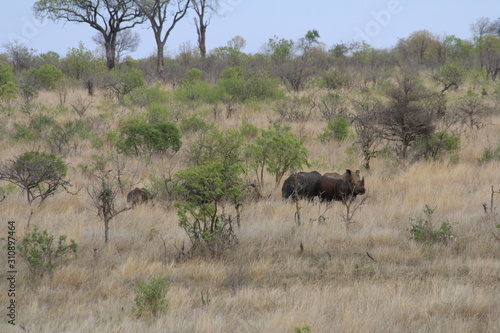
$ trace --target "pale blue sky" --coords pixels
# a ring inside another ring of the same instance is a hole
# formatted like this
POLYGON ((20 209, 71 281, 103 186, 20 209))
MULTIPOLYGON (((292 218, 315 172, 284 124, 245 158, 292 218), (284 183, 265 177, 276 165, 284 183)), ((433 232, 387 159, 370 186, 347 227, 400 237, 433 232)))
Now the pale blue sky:
MULTIPOLYGON (((221 0, 223 16, 213 18, 207 30, 207 50, 226 45, 236 34, 241 36, 248 42, 243 52, 256 53, 273 36, 295 40, 304 36, 308 30, 317 29, 320 35, 320 41, 329 47, 337 43, 355 40, 364 40, 376 48, 387 48, 395 46, 399 38, 406 38, 413 32, 425 29, 436 35, 453 35, 465 39, 471 39, 472 35, 470 27, 479 17, 486 17, 494 20, 500 17, 500 0, 336 0, 221 0)), ((81 40, 88 49, 94 50, 96 46, 91 37, 97 33, 86 24, 41 22, 34 18, 32 10, 33 0, 4 1, 0 2, 0 47, 15 39, 40 53, 54 51, 65 57, 69 48, 76 47, 81 40)), ((167 42, 166 53, 176 53, 182 43, 189 42, 195 48, 197 38, 192 15, 176 26, 167 42)), ((140 58, 155 54, 155 45, 151 31, 144 26, 134 29, 141 34, 141 42, 137 51, 131 55, 135 58, 140 58)))

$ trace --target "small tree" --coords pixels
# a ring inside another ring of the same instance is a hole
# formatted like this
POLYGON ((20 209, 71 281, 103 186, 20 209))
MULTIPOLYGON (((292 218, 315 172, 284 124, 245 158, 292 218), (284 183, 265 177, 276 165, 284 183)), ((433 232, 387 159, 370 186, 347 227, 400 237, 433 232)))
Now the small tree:
POLYGON ((433 76, 434 80, 444 85, 442 91, 441 89, 441 94, 444 94, 444 92, 453 87, 457 90, 462 83, 464 79, 465 73, 461 63, 456 62, 452 63, 448 63, 442 66, 438 72, 433 76))
POLYGON ((409 148, 419 135, 426 135, 431 134, 434 130, 434 126, 433 122, 436 112, 425 105, 425 101, 433 95, 419 83, 416 78, 406 75, 398 79, 397 85, 391 87, 387 90, 386 94, 389 99, 389 103, 384 107, 380 115, 380 122, 382 126, 381 137, 385 139, 396 143, 396 154, 404 161, 407 157, 409 148))
POLYGON ((225 213, 224 208, 226 204, 234 205, 238 220, 244 183, 241 177, 245 170, 241 156, 242 138, 239 132, 233 131, 222 132, 214 129, 202 134, 191 146, 188 153, 188 161, 193 166, 176 174, 178 187, 174 188, 180 198, 185 199, 177 204, 180 220, 179 224, 187 232, 192 244, 190 254, 199 247, 206 248, 213 257, 221 254, 223 250, 237 241, 232 225, 233 221, 232 215, 225 213))
POLYGON ((120 185, 119 173, 108 166, 109 159, 107 159, 103 156, 98 156, 94 155, 91 167, 92 183, 87 188, 87 192, 93 204, 97 211, 98 216, 102 217, 104 224, 104 240, 106 244, 109 239, 109 224, 112 219, 129 208, 125 207, 121 209, 115 209, 115 202, 120 185))
POLYGON ((251 167, 255 172, 260 186, 263 186, 264 169, 275 176, 276 187, 280 182, 285 173, 292 169, 299 169, 304 165, 308 165, 307 160, 308 152, 304 145, 303 140, 297 138, 291 131, 291 127, 277 124, 270 126, 268 130, 262 130, 260 136, 256 138, 249 145, 247 149, 247 159, 251 167))
POLYGON ((70 184, 68 181, 64 180, 67 172, 67 166, 59 157, 53 154, 48 154, 36 151, 29 151, 19 156, 9 165, 0 165, 0 180, 4 180, 12 183, 16 185, 26 192, 27 199, 30 204, 39 197, 42 203, 46 198, 55 193, 59 187, 63 187, 66 191, 70 184))

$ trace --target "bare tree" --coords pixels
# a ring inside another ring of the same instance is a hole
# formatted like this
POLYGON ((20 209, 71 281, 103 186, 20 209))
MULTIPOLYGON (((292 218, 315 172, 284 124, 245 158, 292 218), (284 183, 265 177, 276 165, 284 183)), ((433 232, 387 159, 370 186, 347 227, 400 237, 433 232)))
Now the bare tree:
POLYGON ((419 83, 416 78, 407 75, 398 78, 397 85, 389 88, 386 94, 389 99, 389 103, 383 109, 380 115, 380 122, 382 126, 381 137, 385 139, 396 143, 396 152, 399 157, 404 160, 407 158, 408 149, 419 135, 426 135, 431 134, 434 130, 433 120, 435 115, 433 110, 425 106, 425 101, 432 97, 432 94, 419 83))
MULTIPOLYGON (((118 33, 116 38, 115 61, 119 63, 122 58, 126 54, 136 51, 140 42, 140 37, 138 33, 130 30, 123 30, 118 33)), ((98 33, 92 38, 95 43, 103 46, 105 45, 105 41, 102 35, 98 33)))
POLYGON ((106 51, 107 67, 112 70, 115 66, 117 36, 119 32, 133 27, 144 22, 145 18, 143 14, 135 5, 133 0, 90 0, 86 1, 76 0, 39 0, 34 5, 35 14, 42 17, 47 17, 55 21, 61 20, 71 22, 84 23, 88 24, 102 35, 106 51))
POLYGON ((157 47, 157 72, 160 77, 162 76, 164 69, 164 48, 168 38, 178 21, 180 21, 186 14, 191 0, 133 0, 137 5, 142 13, 149 21, 154 34, 157 47), (168 27, 165 25, 169 16, 173 17, 168 27), (170 11, 169 12, 170 7, 175 7, 170 11))
POLYGON ((198 45, 200 53, 203 58, 206 56, 206 32, 207 28, 210 23, 213 14, 215 14, 219 11, 220 7, 219 0, 191 0, 193 10, 194 10, 197 16, 194 19, 198 37, 198 45))

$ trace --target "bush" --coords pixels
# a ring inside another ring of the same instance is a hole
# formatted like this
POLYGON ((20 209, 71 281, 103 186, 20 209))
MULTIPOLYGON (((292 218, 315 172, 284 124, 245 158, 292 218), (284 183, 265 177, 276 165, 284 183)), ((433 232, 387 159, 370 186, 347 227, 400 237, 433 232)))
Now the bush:
POLYGON ((65 188, 71 184, 63 179, 66 175, 67 171, 67 166, 59 157, 53 154, 48 154, 36 151, 30 151, 21 155, 13 161, 11 165, 0 165, 0 180, 4 180, 12 183, 23 189, 26 193, 28 202, 31 203, 36 199, 40 197, 43 202, 49 196, 55 193, 60 186, 65 188))
POLYGON ((156 153, 166 153, 170 148, 173 152, 177 152, 180 148, 181 144, 179 131, 175 125, 175 124, 164 122, 159 122, 154 124, 142 123, 131 124, 124 127, 120 130, 120 137, 117 144, 120 151, 127 155, 134 155, 139 156, 144 154, 149 155, 156 153))
POLYGON ((347 119, 341 116, 334 116, 328 123, 323 133, 319 135, 319 139, 323 142, 333 139, 340 141, 347 139, 349 132, 350 123, 347 119))
POLYGON ((193 114, 193 116, 188 117, 181 120, 180 128, 181 132, 185 134, 190 133, 202 131, 205 131, 211 128, 211 124, 208 124, 197 116, 193 114))
POLYGON ((171 97, 170 93, 164 90, 157 84, 150 86, 142 85, 138 87, 134 90, 130 92, 128 96, 128 100, 132 105, 142 107, 147 107, 153 104, 159 105, 163 105, 167 104, 171 97))
POLYGON ((165 298, 167 294, 169 285, 167 279, 162 277, 158 277, 154 278, 150 278, 147 282, 140 282, 134 299, 135 306, 132 308, 132 312, 136 314, 139 318, 144 315, 156 316, 167 308, 168 302, 165 298))
POLYGON ((454 235, 452 232, 452 225, 447 221, 441 223, 439 229, 434 229, 431 221, 431 217, 434 212, 436 208, 432 208, 425 204, 424 213, 426 218, 419 217, 415 219, 414 218, 410 219, 416 223, 411 225, 411 229, 409 231, 412 236, 410 238, 418 242, 422 242, 427 244, 440 243, 446 243, 454 237, 454 235))
POLYGON ((238 102, 243 102, 254 99, 266 99, 275 100, 283 97, 283 92, 279 86, 279 80, 270 76, 267 72, 247 71, 238 66, 227 68, 221 75, 219 79, 219 84, 228 95, 234 100, 238 102))
POLYGON ((30 74, 34 76, 36 84, 40 87, 48 90, 52 90, 58 87, 59 82, 63 79, 64 75, 62 71, 56 67, 51 65, 46 64, 37 69, 32 69, 30 74))
POLYGON ((42 277, 46 273, 50 273, 58 266, 63 263, 73 260, 76 257, 71 255, 77 252, 78 246, 73 239, 70 244, 66 244, 67 236, 63 235, 60 236, 56 244, 54 242, 54 236, 49 234, 47 230, 39 232, 37 226, 33 226, 33 231, 26 234, 18 245, 19 255, 27 261, 30 272, 34 275, 42 277))
POLYGON ((478 164, 481 165, 494 161, 500 161, 500 139, 497 143, 497 145, 496 149, 490 148, 492 147, 487 147, 483 149, 483 153, 482 157, 477 159, 478 164))
POLYGON ((18 94, 18 89, 15 76, 14 76, 12 67, 5 63, 0 61, 0 99, 5 100, 11 100, 17 98, 18 94))
POLYGON ((194 68, 187 72, 185 78, 181 82, 181 86, 174 93, 176 98, 180 101, 188 103, 206 103, 213 104, 221 101, 225 99, 224 92, 220 86, 208 83, 202 80, 202 71, 198 69, 194 68))
POLYGON ((271 125, 268 130, 261 130, 261 135, 253 140, 247 147, 246 157, 250 167, 254 169, 261 187, 263 184, 263 174, 265 170, 274 175, 277 186, 286 172, 292 169, 301 169, 303 165, 308 165, 307 158, 308 152, 304 145, 304 141, 296 137, 289 126, 277 125, 271 125))
POLYGON ((416 158, 422 157, 426 159, 438 160, 442 158, 446 154, 457 154, 460 148, 460 136, 449 135, 446 131, 440 131, 429 135, 424 135, 418 136, 415 144, 416 158))

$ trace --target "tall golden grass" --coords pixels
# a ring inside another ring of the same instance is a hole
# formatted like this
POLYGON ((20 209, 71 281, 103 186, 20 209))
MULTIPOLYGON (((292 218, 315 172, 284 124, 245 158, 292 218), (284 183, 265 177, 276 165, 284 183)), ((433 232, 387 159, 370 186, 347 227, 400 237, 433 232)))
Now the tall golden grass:
MULTIPOLYGON (((121 214, 111 221, 110 241, 105 245, 103 223, 94 210, 84 187, 89 181, 77 165, 89 162, 91 155, 107 150, 107 145, 99 151, 84 143, 81 149, 65 158, 70 168, 69 176, 75 195, 60 192, 40 205, 29 206, 17 190, 0 203, 1 237, 7 234, 6 221, 15 220, 18 236, 27 232, 28 222, 55 235, 66 235, 80 245, 77 259, 57 268, 52 275, 33 281, 25 263, 18 256, 17 303, 17 331, 39 332, 293 332, 295 327, 310 325, 313 332, 498 332, 500 325, 500 245, 490 232, 493 221, 485 218, 482 203, 489 203, 492 185, 500 189, 500 162, 493 162, 480 166, 477 161, 485 147, 493 147, 500 138, 500 115, 497 110, 483 120, 489 126, 463 135, 459 163, 421 161, 404 167, 397 167, 380 158, 373 161, 371 171, 364 172, 367 190, 365 203, 355 215, 348 231, 341 216, 345 209, 341 203, 325 204, 300 202, 301 225, 297 225, 295 217, 296 205, 281 200, 280 189, 269 174, 265 177, 264 200, 248 203, 242 208, 241 227, 236 229, 239 244, 217 259, 201 258, 178 262, 179 248, 190 243, 179 225, 174 204, 167 202, 155 202, 121 214), (167 311, 156 318, 138 318, 131 312, 138 283, 153 276, 166 277, 170 284, 167 311), (422 216, 426 204, 436 208, 433 218, 435 226, 445 221, 451 222, 455 236, 448 244, 425 245, 410 240, 411 219, 422 216)), ((323 131, 324 121, 312 120, 304 124, 292 124, 293 128, 309 138, 306 144, 314 167, 321 172, 360 168, 361 160, 345 153, 352 142, 320 142, 316 136, 323 131)), ((147 166, 140 166, 131 159, 127 164, 127 173, 134 174, 137 185, 148 185, 148 175, 165 175, 185 167, 183 150, 171 158, 156 158, 147 166)), ((230 119, 221 118, 217 124, 220 128, 237 128, 244 118, 262 129, 266 127, 274 112, 266 107, 259 110, 244 106, 230 119)), ((4 139, 0 141, 0 160, 5 161, 38 146, 4 139)), ((10 116, 0 115, 5 129, 12 129, 13 124, 27 122, 27 116, 17 113, 10 116)), ((106 119, 106 126, 116 130, 121 118, 133 111, 119 106, 120 112, 106 119)), ((0 303, 4 311, 8 301, 4 268, 1 281, 0 303)), ((40 94, 38 104, 57 106, 55 93, 40 94)), ((3 314, 0 324, 0 332, 14 331, 3 314)), ((85 117, 97 116, 102 112, 97 101, 85 117)), ((77 118, 75 114, 68 112, 56 116, 59 121, 77 118)), ((124 192, 118 196, 117 207, 126 207, 124 192)), ((83 91, 72 91, 67 99, 82 98, 83 91)), ((192 138, 186 137, 182 140, 185 148, 192 138)), ((495 207, 500 207, 497 194, 495 207)))

